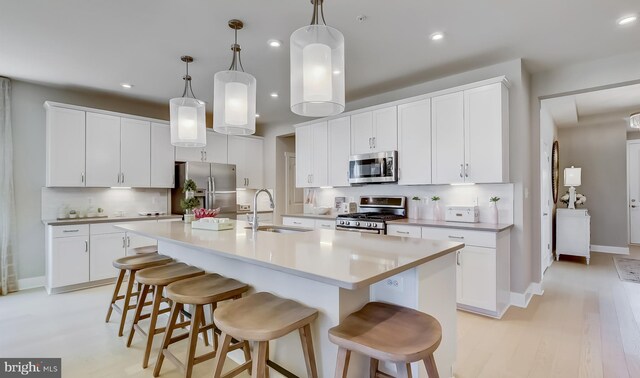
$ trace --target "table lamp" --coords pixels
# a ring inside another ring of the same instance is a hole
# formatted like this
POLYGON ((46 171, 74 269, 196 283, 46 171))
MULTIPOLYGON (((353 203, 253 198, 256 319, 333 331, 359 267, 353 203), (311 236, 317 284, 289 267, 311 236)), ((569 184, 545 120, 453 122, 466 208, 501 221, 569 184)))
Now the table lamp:
POLYGON ((576 193, 576 187, 581 185, 581 168, 576 168, 572 165, 571 168, 565 168, 564 173, 564 187, 570 187, 569 190, 570 195, 568 207, 570 209, 575 209, 576 193))

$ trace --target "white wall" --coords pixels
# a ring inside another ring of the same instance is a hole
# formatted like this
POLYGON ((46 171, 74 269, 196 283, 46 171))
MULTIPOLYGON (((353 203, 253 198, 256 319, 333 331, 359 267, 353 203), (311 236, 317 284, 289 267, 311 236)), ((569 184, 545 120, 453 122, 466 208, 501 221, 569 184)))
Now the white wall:
MULTIPOLYGON (((540 184, 540 168, 539 164, 540 156, 540 101, 545 98, 556 97, 572 93, 586 92, 597 89, 640 83, 640 52, 627 54, 569 65, 553 70, 534 74, 531 79, 531 118, 530 122, 531 128, 531 171, 532 187, 538 188, 540 184)), ((536 211, 531 215, 535 217, 531 231, 531 246, 533 251, 540 251, 540 213, 536 211)), ((541 282, 542 278, 541 274, 540 259, 536 257, 532 269, 534 282, 541 282)), ((532 204, 534 209, 540 209, 540 200, 539 191, 533 191, 532 204)))
POLYGON ((12 116, 14 151, 14 171, 16 206, 17 250, 18 279, 44 276, 44 227, 41 222, 41 189, 45 184, 45 110, 42 105, 47 100, 97 108, 160 119, 168 120, 168 106, 149 103, 124 97, 118 97, 99 93, 45 86, 13 80, 12 116))

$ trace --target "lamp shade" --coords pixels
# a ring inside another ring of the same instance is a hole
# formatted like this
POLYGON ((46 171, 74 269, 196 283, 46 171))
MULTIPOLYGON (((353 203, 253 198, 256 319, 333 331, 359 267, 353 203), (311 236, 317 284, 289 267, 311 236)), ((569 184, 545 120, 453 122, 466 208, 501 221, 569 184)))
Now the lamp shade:
POLYGON ((184 147, 202 147, 206 146, 206 132, 205 109, 205 103, 197 99, 186 97, 175 98, 170 100, 170 115, 171 137, 171 144, 175 146, 184 147))
POLYGON ((256 79, 251 75, 244 72, 232 70, 217 72, 214 77, 214 131, 224 134, 239 135, 247 135, 255 133, 256 93, 256 79))
POLYGON ((341 31, 325 25, 314 24, 297 29, 291 36, 290 43, 291 110, 297 114, 312 117, 321 117, 335 115, 344 111, 345 105, 344 49, 344 38, 341 31))
POLYGON ((576 168, 572 166, 571 168, 565 168, 564 173, 564 186, 571 187, 571 186, 575 187, 581 185, 581 168, 576 168))
POLYGON ((629 124, 630 122, 630 127, 633 128, 640 129, 640 112, 638 112, 630 115, 630 119, 629 124))

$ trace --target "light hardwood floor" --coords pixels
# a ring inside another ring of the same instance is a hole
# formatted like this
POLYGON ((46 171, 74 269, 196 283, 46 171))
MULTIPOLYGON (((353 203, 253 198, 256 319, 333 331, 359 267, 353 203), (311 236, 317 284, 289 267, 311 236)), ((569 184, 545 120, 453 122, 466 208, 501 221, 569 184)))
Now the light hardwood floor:
MULTIPOLYGON (((544 284, 545 295, 534 297, 527 309, 511 308, 500 321, 459 311, 459 346, 456 376, 461 378, 474 377, 640 377, 640 284, 626 283, 619 280, 610 255, 593 253, 590 267, 580 261, 564 257, 547 271, 544 284)), ((63 377, 152 377, 152 368, 142 369, 143 340, 136 337, 131 348, 125 348, 126 336, 118 339, 115 313, 110 323, 104 323, 104 315, 111 295, 112 285, 49 297, 41 288, 0 297, 0 357, 63 357, 63 377)), ((214 361, 208 361, 194 367, 194 377, 210 377, 214 361)), ((161 377, 181 377, 173 365, 165 362, 161 377)), ((160 340, 161 334, 156 339, 151 360, 152 367, 160 340)), ((640 247, 632 250, 632 257, 640 258, 640 247)), ((186 343, 181 343, 182 352, 186 343)), ((198 348, 207 348, 201 343, 198 348)))

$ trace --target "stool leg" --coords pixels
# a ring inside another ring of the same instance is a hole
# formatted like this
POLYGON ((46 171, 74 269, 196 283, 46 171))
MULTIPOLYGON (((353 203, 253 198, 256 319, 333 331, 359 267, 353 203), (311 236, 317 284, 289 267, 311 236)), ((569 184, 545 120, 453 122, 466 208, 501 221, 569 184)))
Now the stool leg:
POLYGON ((266 366, 267 355, 268 341, 259 341, 261 342, 256 342, 256 346, 254 348, 254 355, 252 363, 252 378, 265 378, 266 374, 267 364, 266 366))
POLYGON ((129 279, 127 287, 127 291, 125 295, 120 324, 118 336, 120 337, 123 336, 123 332, 130 302, 132 292, 135 280, 135 276, 136 272, 132 270, 130 272, 129 279))
MULTIPOLYGON (((250 347, 249 342, 245 340, 244 342, 243 340, 243 350, 244 354, 245 362, 251 361, 250 347)), ((251 365, 248 366, 248 372, 250 376, 252 373, 251 365)))
POLYGON ((377 372, 378 372, 379 360, 372 358, 370 358, 370 378, 376 378, 377 372))
POLYGON ((133 337, 135 333, 135 325, 139 322, 149 289, 149 285, 143 285, 138 297, 138 301, 134 318, 130 331, 127 342, 126 347, 130 347, 133 337))
POLYGON ((115 286, 114 291, 111 302, 108 309, 105 322, 109 322, 112 312, 113 308, 113 304, 115 304, 126 272, 125 270, 121 269, 118 276, 115 286))
POLYGON ((201 322, 201 315, 203 314, 202 305, 195 305, 195 308, 192 314, 189 337, 189 344, 185 366, 185 378, 190 378, 192 374, 192 370, 194 365, 195 353, 196 350, 199 331, 199 327, 201 322))
MULTIPOLYGON (((206 320, 204 314, 204 310, 203 306, 198 306, 200 313, 200 325, 201 327, 205 327, 206 325, 206 320)), ((203 337, 205 346, 209 346, 209 342, 208 331, 206 331, 203 333, 203 337)))
POLYGON ((217 302, 210 305, 210 312, 211 320, 214 325, 213 329, 212 330, 212 334, 214 346, 214 350, 217 351, 219 343, 219 340, 217 332, 216 334, 217 326, 215 325, 214 318, 214 312, 217 307, 217 302))
MULTIPOLYGON (((219 349, 217 349, 216 355, 215 359, 214 378, 220 378, 221 376, 224 365, 232 338, 231 336, 223 332, 221 336, 220 344, 219 349)), ((246 357, 246 350, 245 352, 245 359, 246 357)))
POLYGON ((435 360, 433 354, 432 354, 428 356, 428 357, 424 359, 424 362, 428 375, 429 378, 439 378, 439 374, 436 365, 435 360))
POLYGON ((147 334, 147 340, 143 362, 142 367, 147 369, 150 356, 153 340, 156 333, 156 326, 158 315, 159 310, 162 299, 162 292, 163 292, 161 287, 155 286, 153 302, 151 313, 150 320, 149 328, 147 334))
POLYGON ((411 375, 409 366, 410 365, 403 362, 397 362, 396 365, 397 373, 397 377, 400 378, 411 378, 411 375))
POLYGON ((337 363, 336 364, 335 378, 346 378, 347 376, 349 362, 351 351, 344 348, 340 347, 338 351, 337 363))
POLYGON ((313 378, 317 378, 318 376, 313 346, 311 328, 309 323, 302 328, 299 329, 299 332, 303 350, 307 371, 308 377, 313 378))
POLYGON ((162 346, 159 351, 158 356, 156 360, 153 376, 158 377, 161 369, 164 358, 164 354, 163 353, 168 347, 171 342, 171 337, 173 332, 176 327, 177 320, 183 306, 182 304, 177 302, 173 302, 168 323, 166 329, 165 334, 163 340, 162 346))

